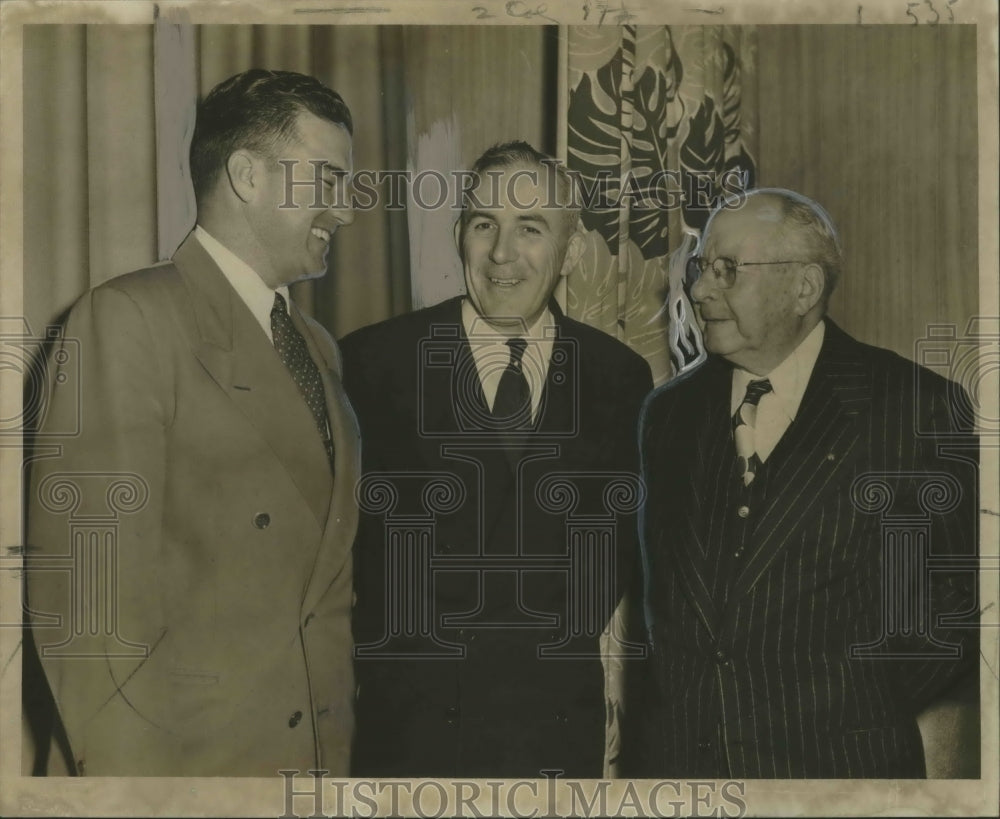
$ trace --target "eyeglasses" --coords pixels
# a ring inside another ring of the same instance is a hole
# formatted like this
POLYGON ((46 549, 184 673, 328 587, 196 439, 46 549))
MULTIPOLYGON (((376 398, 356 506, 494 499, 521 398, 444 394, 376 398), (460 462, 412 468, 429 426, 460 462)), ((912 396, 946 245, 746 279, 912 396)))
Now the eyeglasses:
POLYGON ((725 257, 720 257, 711 262, 700 256, 691 256, 686 265, 685 276, 686 282, 690 288, 704 275, 711 269, 714 276, 716 286, 722 289, 728 289, 734 285, 738 269, 747 266, 765 266, 787 264, 806 264, 810 263, 800 260, 788 260, 757 262, 744 262, 725 257))

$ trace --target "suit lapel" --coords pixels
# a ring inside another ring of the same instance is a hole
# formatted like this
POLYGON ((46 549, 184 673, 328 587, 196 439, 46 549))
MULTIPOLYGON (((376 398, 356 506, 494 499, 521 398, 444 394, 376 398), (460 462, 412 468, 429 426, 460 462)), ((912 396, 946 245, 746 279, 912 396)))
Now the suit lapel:
POLYGON ((323 351, 329 346, 317 339, 312 328, 304 319, 296 306, 292 304, 291 315, 293 322, 305 338, 310 354, 318 366, 323 384, 331 435, 334 442, 334 481, 332 501, 328 505, 328 512, 323 538, 318 546, 316 559, 303 599, 303 611, 310 611, 315 607, 337 574, 349 564, 352 542, 349 538, 338 537, 338 533, 354 527, 349 523, 357 517, 357 507, 354 497, 355 484, 360 473, 360 440, 357 421, 340 380, 338 362, 328 360, 323 351))
POLYGON ((582 400, 582 371, 587 363, 581 355, 579 340, 571 332, 562 314, 554 311, 558 336, 553 341, 544 388, 540 400, 534 428, 540 434, 558 434, 579 428, 579 411, 582 400))
POLYGON ((713 640, 719 629, 719 611, 712 595, 706 536, 707 515, 716 514, 704 488, 712 482, 725 479, 730 475, 732 462, 735 457, 729 434, 729 399, 731 387, 731 368, 711 361, 706 365, 714 369, 707 374, 707 387, 703 401, 695 404, 695 410, 701 417, 677 420, 673 434, 678 449, 691 451, 690 456, 679 460, 692 470, 686 476, 674 475, 673 519, 680 536, 675 538, 666 533, 663 539, 679 544, 675 557, 683 589, 713 640))
POLYGON ((412 401, 417 405, 418 435, 426 464, 439 466, 442 462, 441 446, 463 438, 477 438, 476 429, 481 428, 482 418, 489 415, 489 409, 484 396, 476 367, 461 319, 461 298, 443 304, 440 315, 432 316, 423 340, 427 341, 419 360, 414 359, 414 366, 419 368, 415 382, 415 394, 395 397, 405 403, 404 414, 412 401))
POLYGON ((819 507, 823 495, 831 491, 843 491, 843 482, 854 473, 854 466, 864 450, 864 420, 870 404, 870 371, 865 362, 852 353, 850 340, 828 320, 823 346, 796 417, 769 459, 773 470, 768 479, 771 490, 747 549, 747 555, 729 598, 728 614, 732 615, 740 597, 748 593, 800 527, 804 518, 819 507))
MULTIPOLYGON (((321 439, 315 423, 292 378, 258 324, 209 255, 194 238, 189 237, 176 252, 174 260, 191 295, 198 330, 193 352, 209 374, 234 403, 266 442, 310 506, 320 526, 325 524, 329 509, 331 476, 321 439)), ((316 360, 315 346, 309 349, 316 360)), ((321 363, 321 371, 328 369, 321 363)))

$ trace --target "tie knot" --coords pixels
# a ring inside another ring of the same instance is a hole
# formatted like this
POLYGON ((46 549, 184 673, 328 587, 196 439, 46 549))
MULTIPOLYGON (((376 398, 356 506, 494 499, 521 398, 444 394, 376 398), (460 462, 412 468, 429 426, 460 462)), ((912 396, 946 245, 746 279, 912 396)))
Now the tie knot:
POLYGON ((745 396, 742 402, 753 405, 757 405, 763 395, 770 393, 773 389, 771 383, 768 379, 751 380, 747 386, 745 396))
POLYGON ((521 363, 528 343, 522 338, 513 338, 505 342, 510 349, 510 366, 519 371, 521 370, 521 363))
POLYGON ((287 303, 283 296, 279 293, 275 291, 275 298, 271 313, 272 313, 272 317, 276 311, 280 311, 283 314, 287 314, 287 303))

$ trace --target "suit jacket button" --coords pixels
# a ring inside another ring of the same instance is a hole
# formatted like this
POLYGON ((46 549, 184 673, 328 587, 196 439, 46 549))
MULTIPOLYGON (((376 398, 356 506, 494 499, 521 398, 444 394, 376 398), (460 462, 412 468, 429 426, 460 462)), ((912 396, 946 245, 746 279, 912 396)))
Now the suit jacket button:
POLYGON ((288 724, 291 729, 297 726, 301 720, 303 715, 301 711, 295 711, 289 719, 288 724))
POLYGON ((269 513, 262 512, 255 515, 253 519, 253 525, 259 529, 264 529, 268 527, 271 521, 269 513))
POLYGON ((697 747, 699 750, 704 752, 710 750, 711 746, 711 743, 707 741, 698 742, 697 747))
POLYGON ((728 657, 726 653, 722 650, 718 650, 715 654, 715 658, 717 662, 721 665, 726 665, 728 661, 728 657))
POLYGON ((737 513, 740 518, 746 518, 750 515, 750 511, 749 506, 743 505, 738 508, 737 513))
POLYGON ((447 724, 452 725, 456 725, 459 712, 459 708, 456 706, 450 706, 445 709, 445 715, 447 724))

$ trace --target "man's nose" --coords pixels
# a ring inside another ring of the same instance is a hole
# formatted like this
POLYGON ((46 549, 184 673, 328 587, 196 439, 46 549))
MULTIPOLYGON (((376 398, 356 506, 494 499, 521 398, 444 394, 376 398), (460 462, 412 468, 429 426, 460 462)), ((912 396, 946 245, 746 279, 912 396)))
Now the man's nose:
POLYGON ((344 226, 352 224, 355 219, 354 208, 348 205, 345 207, 333 209, 331 212, 334 218, 340 226, 344 226))
POLYGON ((696 302, 702 301, 709 297, 714 290, 715 278, 713 271, 711 269, 706 272, 699 275, 692 285, 690 289, 692 300, 696 302))
POLYGON ((497 264, 505 264, 515 261, 518 257, 513 231, 501 228, 497 230, 496 238, 491 249, 490 256, 491 260, 497 264))

